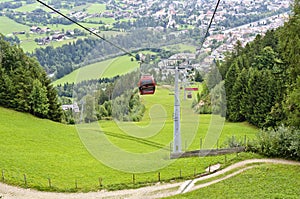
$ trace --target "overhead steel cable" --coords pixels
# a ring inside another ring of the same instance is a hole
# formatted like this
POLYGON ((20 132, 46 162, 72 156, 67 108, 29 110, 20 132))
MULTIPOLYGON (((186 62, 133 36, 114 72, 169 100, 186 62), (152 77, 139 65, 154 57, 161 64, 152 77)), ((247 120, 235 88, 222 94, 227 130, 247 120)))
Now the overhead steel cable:
POLYGON ((221 0, 218 0, 216 5, 212 16, 208 26, 205 34, 200 44, 200 46, 199 50, 203 49, 202 48, 206 38, 207 38, 209 31, 210 28, 213 21, 215 15, 217 11, 219 4, 221 0))
POLYGON ((112 46, 113 46, 118 49, 122 51, 126 54, 135 58, 135 56, 131 53, 123 48, 112 42, 106 39, 95 32, 90 30, 90 29, 82 25, 73 19, 65 15, 59 11, 45 3, 39 0, 35 0, 38 2, 50 9, 56 13, 60 15, 70 21, 74 23, 85 30, 99 38, 104 41, 108 43, 112 46))

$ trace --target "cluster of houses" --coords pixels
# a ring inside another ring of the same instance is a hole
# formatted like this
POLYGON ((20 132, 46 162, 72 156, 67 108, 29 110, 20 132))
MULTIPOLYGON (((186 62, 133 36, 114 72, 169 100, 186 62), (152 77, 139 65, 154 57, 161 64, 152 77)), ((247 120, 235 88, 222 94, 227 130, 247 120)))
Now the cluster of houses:
POLYGON ((70 110, 76 113, 79 113, 80 111, 78 104, 75 102, 74 104, 62 105, 62 109, 65 111, 70 110))

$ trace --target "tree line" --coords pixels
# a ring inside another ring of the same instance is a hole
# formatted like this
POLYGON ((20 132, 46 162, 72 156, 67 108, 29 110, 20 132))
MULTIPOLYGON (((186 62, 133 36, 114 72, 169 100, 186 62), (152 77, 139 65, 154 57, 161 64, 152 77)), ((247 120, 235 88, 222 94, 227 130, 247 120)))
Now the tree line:
POLYGON ((264 37, 258 35, 254 41, 248 44, 243 48, 239 42, 235 45, 235 51, 229 54, 226 58, 225 62, 219 65, 219 69, 225 81, 227 104, 227 119, 231 121, 247 121, 259 127, 276 127, 283 123, 294 126, 299 126, 299 122, 298 117, 300 99, 294 95, 299 91, 298 83, 299 79, 299 64, 300 59, 297 53, 300 48, 299 29, 295 21, 296 14, 282 27, 276 30, 271 30, 266 33, 264 37))
POLYGON ((283 27, 273 30, 268 31, 264 37, 258 35, 255 40, 244 47, 237 43, 234 51, 228 54, 224 62, 218 64, 219 71, 224 79, 224 83, 226 91, 227 107, 226 118, 230 121, 238 122, 245 121, 262 128, 256 140, 246 144, 247 150, 262 154, 269 157, 278 157, 297 160, 300 160, 300 135, 299 131, 300 123, 300 64, 300 58, 299 54, 300 50, 300 28, 299 24, 300 16, 300 0, 295 0, 293 6, 293 13, 283 27))
POLYGON ((80 112, 74 113, 71 109, 65 112, 66 123, 87 122, 91 122, 106 119, 115 119, 121 121, 140 121, 142 118, 145 111, 145 106, 143 105, 138 92, 137 85, 140 75, 138 71, 135 71, 124 75, 111 78, 105 78, 94 80, 83 81, 76 84, 72 83, 72 84, 67 83, 63 85, 58 85, 57 87, 62 103, 65 104, 77 103, 80 109, 80 112))
POLYGON ((37 60, 26 55, 20 47, 15 46, 11 46, 9 42, 5 41, 3 36, 0 34, 0 106, 13 109, 18 111, 30 113, 38 117, 50 119, 56 121, 61 121, 62 117, 62 113, 61 106, 58 101, 57 93, 51 84, 50 80, 43 69, 39 64, 37 60))

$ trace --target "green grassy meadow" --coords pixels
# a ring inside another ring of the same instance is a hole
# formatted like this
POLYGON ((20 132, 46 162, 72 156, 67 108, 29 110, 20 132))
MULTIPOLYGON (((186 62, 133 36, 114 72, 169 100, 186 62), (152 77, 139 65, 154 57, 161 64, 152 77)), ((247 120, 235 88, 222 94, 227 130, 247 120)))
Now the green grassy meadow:
MULTIPOLYGON (((86 149, 84 145, 87 146, 82 133, 78 132, 75 127, 36 118, 28 114, 21 113, 6 109, 0 107, 0 143, 1 147, 0 160, 0 169, 4 174, 4 182, 15 185, 21 186, 25 186, 24 179, 24 174, 26 174, 27 182, 27 186, 33 188, 41 190, 66 191, 90 191, 99 189, 99 179, 101 176, 103 188, 111 190, 137 187, 156 182, 159 171, 162 181, 168 181, 180 178, 180 169, 181 171, 181 178, 186 178, 193 177, 194 173, 203 173, 205 169, 211 164, 224 163, 224 156, 220 156, 200 158, 190 158, 174 160, 168 160, 168 156, 163 158, 167 166, 150 172, 136 173, 136 184, 132 183, 132 172, 126 172, 115 169, 97 160, 90 148, 86 149), (51 179, 52 188, 49 188, 48 179, 51 179), (75 181, 77 181, 77 190, 75 187, 75 181)), ((155 108, 154 104, 160 104, 165 110, 165 122, 163 128, 153 135, 145 135, 147 131, 126 132, 126 128, 130 125, 135 124, 130 122, 120 125, 113 121, 101 121, 98 123, 101 130, 89 128, 84 132, 87 137, 96 135, 103 136, 109 140, 109 142, 125 151, 138 154, 154 152, 160 148, 165 148, 168 155, 169 144, 172 140, 173 133, 172 112, 173 97, 167 89, 158 88, 155 95, 142 97, 147 109, 142 122, 136 125, 145 126, 149 125, 151 116, 154 128, 161 119, 161 115, 156 115, 162 111, 155 108)), ((253 137, 258 130, 243 123, 239 124, 225 123, 225 125, 220 138, 225 139, 227 135, 236 133, 242 136, 247 132, 247 136, 253 137)), ((204 136, 211 120, 211 115, 201 115, 200 118, 199 128, 196 132, 196 136, 192 139, 189 149, 197 149, 199 141, 199 135, 204 136)), ((227 155, 227 162, 233 162, 258 156, 253 154, 243 153, 237 157, 236 154, 227 155)), ((103 155, 114 160, 114 154, 110 151, 103 151, 103 155)), ((184 123, 185 119, 182 124, 183 132, 183 140, 185 135, 185 126, 195 126, 190 122, 184 123)), ((189 103, 182 103, 183 108, 189 103)), ((102 145, 100 140, 97 146, 102 145)), ((186 113, 185 109, 182 113, 186 113)), ((144 166, 151 166, 151 164, 144 166)))
POLYGON ((29 31, 30 27, 25 25, 20 24, 12 20, 7 17, 3 16, 0 16, 0 25, 1 23, 0 29, 0 33, 2 33, 4 35, 11 34, 16 31, 29 31))
POLYGON ((205 187, 189 193, 168 198, 199 198, 201 195, 201 198, 232 198, 236 199, 261 198, 299 198, 300 192, 300 166, 285 165, 267 164, 262 164, 226 180, 220 182, 207 187, 205 187))
POLYGON ((106 5, 104 4, 94 4, 90 5, 87 9, 87 12, 91 14, 100 13, 104 12, 105 10, 106 12, 106 5))
POLYGON ((48 11, 49 9, 37 2, 38 3, 28 4, 22 4, 24 5, 19 8, 15 9, 16 11, 21 12, 30 12, 37 9, 44 9, 42 10, 48 11))
POLYGON ((139 64, 137 61, 131 61, 131 57, 130 57, 126 55, 116 58, 110 59, 85 66, 81 68, 76 70, 60 79, 57 80, 53 82, 53 85, 57 85, 67 83, 80 82, 84 80, 97 79, 107 77, 109 78, 114 76, 119 75, 125 74, 134 70, 138 68, 139 64))
POLYGON ((169 50, 184 52, 182 51, 188 51, 192 52, 192 53, 196 51, 196 46, 188 45, 190 44, 174 44, 176 45, 171 45, 164 47, 164 49, 169 50))

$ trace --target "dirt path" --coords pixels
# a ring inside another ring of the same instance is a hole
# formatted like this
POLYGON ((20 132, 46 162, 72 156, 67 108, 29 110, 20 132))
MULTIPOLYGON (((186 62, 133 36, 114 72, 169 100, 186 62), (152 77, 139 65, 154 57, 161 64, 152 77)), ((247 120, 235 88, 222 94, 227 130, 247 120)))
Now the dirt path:
POLYGON ((85 193, 64 193, 46 192, 42 192, 30 189, 26 189, 7 185, 0 182, 0 198, 3 199, 57 199, 74 199, 93 198, 97 199, 108 198, 133 198, 131 199, 140 198, 159 198, 184 193, 204 187, 208 186, 229 178, 245 171, 256 166, 247 166, 248 164, 259 163, 272 163, 276 164, 299 165, 300 167, 300 162, 276 159, 250 159, 232 165, 222 170, 220 170, 212 174, 192 180, 176 183, 158 183, 155 185, 141 188, 137 189, 126 190, 122 190, 110 192, 106 191, 93 192, 85 193), (199 181, 204 180, 218 176, 223 174, 234 169, 241 168, 239 167, 244 167, 236 171, 221 178, 199 185, 194 184, 199 181))

